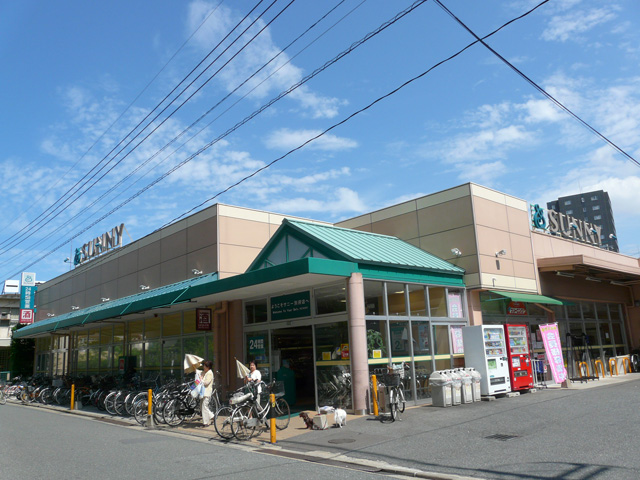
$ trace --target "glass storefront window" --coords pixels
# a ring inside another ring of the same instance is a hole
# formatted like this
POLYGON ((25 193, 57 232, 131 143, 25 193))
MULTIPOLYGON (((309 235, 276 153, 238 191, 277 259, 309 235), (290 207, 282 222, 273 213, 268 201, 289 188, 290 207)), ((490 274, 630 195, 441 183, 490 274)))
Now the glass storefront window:
POLYGON ((111 354, 111 347, 102 347, 100 350, 100 371, 110 371, 112 367, 111 354))
POLYGON ((346 289, 343 284, 314 289, 314 293, 316 308, 316 315, 346 312, 346 289))
POLYGON ((383 283, 378 281, 366 281, 365 279, 364 284, 365 310, 365 315, 385 315, 383 297, 383 283))
POLYGON ((123 354, 123 349, 122 345, 114 345, 113 348, 112 365, 112 369, 113 371, 117 371, 119 367, 119 357, 124 355, 123 354))
POLYGON ((88 340, 88 344, 89 346, 98 345, 100 344, 100 330, 98 329, 91 329, 90 331, 89 329, 88 340))
POLYGON ((267 322, 268 316, 267 299, 261 299, 248 302, 245 302, 245 320, 246 324, 250 324, 261 323, 267 322))
POLYGON ((594 319, 596 318, 594 304, 592 303, 582 303, 582 312, 584 320, 589 319, 594 319))
POLYGON ((577 304, 567 305, 567 315, 569 319, 582 319, 581 315, 580 304, 576 303, 577 304))
POLYGON ((158 371, 161 366, 161 350, 162 346, 161 341, 157 340, 145 342, 145 360, 144 365, 148 376, 149 371, 158 371))
POLYGON ((100 363, 100 354, 98 348, 89 348, 87 352, 88 352, 88 371, 98 371, 100 363))
POLYGON ((143 343, 133 343, 129 345, 129 355, 136 357, 133 364, 135 368, 139 370, 142 368, 143 356, 143 343))
POLYGON ((351 369, 350 368, 348 322, 336 322, 315 327, 316 351, 316 372, 318 399, 318 405, 333 405, 348 409, 352 408, 351 369))
POLYGON ((620 309, 620 305, 616 304, 609 304, 609 312, 611 320, 619 320, 623 317, 621 317, 620 309))
POLYGON ((180 378, 182 367, 181 341, 179 338, 177 338, 164 340, 162 361, 163 373, 163 377, 180 378))
POLYGON ((621 355, 625 354, 626 348, 623 339, 622 329, 622 325, 618 322, 612 321, 611 327, 612 327, 613 336, 614 344, 616 348, 616 355, 621 355))
POLYGON ((452 290, 448 290, 449 316, 451 318, 464 318, 462 292, 458 290, 452 290))
POLYGON ((77 348, 86 348, 87 344, 87 332, 79 332, 77 338, 77 348))
POLYGON ((205 337, 201 335, 201 336, 189 337, 183 338, 183 348, 184 354, 191 354, 199 356, 206 359, 205 356, 206 355, 205 348, 205 337))
POLYGON ((428 294, 430 310, 430 317, 447 317, 447 305, 445 295, 445 288, 441 287, 428 287, 428 294))
POLYGON ((427 317, 425 294, 426 294, 425 287, 420 285, 409 285, 408 288, 409 295, 410 315, 416 317, 427 317))
POLYGON ((143 340, 143 334, 144 320, 135 320, 137 321, 132 321, 128 323, 128 330, 129 334, 128 338, 129 342, 137 342, 143 340))
POLYGON ((608 320, 609 318, 607 304, 601 303, 597 303, 595 304, 596 308, 596 313, 599 320, 608 320))
POLYGON ((247 333, 245 340, 245 350, 247 353, 247 366, 250 361, 255 361, 257 369, 260 370, 263 381, 267 382, 270 381, 270 373, 271 375, 269 352, 270 352, 269 337, 269 331, 263 331, 247 333))
MULTIPOLYGON (((409 329, 409 321, 395 321, 391 320, 389 325, 391 340, 391 350, 393 361, 396 362, 398 357, 411 357, 410 347, 410 343, 411 341, 409 329)), ((407 358, 403 359, 406 360, 410 360, 407 358)))
POLYGON ((405 285, 397 283, 387 283, 387 297, 389 316, 405 316, 407 315, 405 299, 405 285))
POLYGON ((163 315, 162 332, 163 337, 170 336, 180 335, 181 333, 182 313, 176 313, 174 314, 163 315))
POLYGON ((195 310, 189 310, 184 312, 183 323, 183 334, 197 333, 196 326, 196 314, 195 310))
POLYGON ((429 398, 430 394, 428 386, 429 378, 433 370, 432 365, 430 329, 430 323, 427 321, 414 321, 411 322, 411 329, 413 341, 415 369, 417 399, 429 398))
POLYGON ((113 336, 113 342, 116 343, 122 343, 124 340, 124 336, 125 328, 124 324, 116 324, 118 325, 114 325, 113 336))
POLYGON ((109 327, 105 327, 100 329, 100 344, 103 345, 111 344, 113 340, 113 328, 114 327, 110 326, 109 327))
POLYGON ((86 372, 87 368, 87 350, 85 349, 80 349, 82 350, 78 350, 77 359, 77 363, 78 373, 82 373, 86 372))
POLYGON ((451 355, 449 341, 449 327, 446 325, 433 325, 433 336, 435 356, 435 366, 436 370, 451 369, 451 355))
POLYGON ((149 339, 158 338, 161 336, 161 318, 157 317, 153 318, 149 318, 145 320, 145 332, 144 330, 145 339, 149 339))
POLYGON ((597 347, 599 344, 598 337, 597 326, 596 322, 585 322, 584 326, 586 337, 587 342, 589 347, 597 347))
POLYGON ((366 320, 367 336, 367 345, 369 364, 381 364, 388 363, 388 353, 387 342, 386 321, 384 320, 366 320))

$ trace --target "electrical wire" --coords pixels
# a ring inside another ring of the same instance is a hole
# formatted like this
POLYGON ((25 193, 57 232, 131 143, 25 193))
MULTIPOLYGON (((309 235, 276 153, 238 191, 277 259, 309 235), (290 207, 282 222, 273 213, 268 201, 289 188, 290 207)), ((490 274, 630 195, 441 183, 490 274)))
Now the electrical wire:
MULTIPOLYGON (((379 97, 365 106, 354 112, 291 150, 250 174, 180 215, 156 230, 157 231, 173 223, 239 185, 263 171, 331 131, 347 122, 356 116, 366 111, 383 100, 393 95, 404 88, 425 76, 438 67, 446 63, 455 58, 474 45, 495 34, 507 26, 527 16, 541 6, 550 0, 542 0, 544 1, 532 8, 523 14, 505 23, 490 33, 481 38, 469 44, 443 60, 433 65, 428 69, 404 82, 400 85, 384 95, 379 97)), ((128 203, 175 170, 171 171, 156 180, 116 207, 85 229, 28 265, 23 270, 30 267, 44 258, 58 250, 78 236, 116 211, 128 203)), ((362 44, 365 37, 370 40, 377 30, 366 35, 362 40, 355 42, 345 52, 362 44)), ((426 0, 416 2, 408 9, 407 13, 426 1, 426 0)), ((263 110, 266 105, 272 104, 272 100, 255 112, 263 110)), ((342 58, 342 53, 334 58, 342 58)), ((332 60, 324 64, 326 65, 331 64, 332 60)), ((274 98, 281 98, 280 95, 274 98)), ((209 148, 205 146, 203 149, 209 148)))
MULTIPOLYGON (((69 198, 83 187, 110 163, 114 160, 116 156, 136 138, 193 84, 207 69, 211 67, 220 56, 215 59, 186 87, 157 115, 110 160, 87 180, 82 185, 78 186, 90 174, 101 164, 131 135, 190 77, 222 44, 255 10, 265 0, 261 0, 231 29, 187 75, 132 129, 113 148, 80 179, 48 208, 31 222, 9 238, 13 238, 19 233, 29 229, 30 236, 35 232, 33 228, 57 211, 64 204, 56 205, 68 196, 69 198), (35 222, 47 211, 50 211, 39 222, 35 222), (55 207, 52 211, 48 210, 55 207)), ((279 0, 274 0, 265 12, 274 4, 279 0)), ((252 22, 252 26, 261 16, 261 15, 252 22)), ((0 242, 0 246, 6 243, 8 240, 0 242)), ((7 248, 0 250, 0 254, 5 252, 7 248)), ((58 214, 65 210, 72 202, 63 209, 58 214)), ((19 238, 23 238, 25 234, 19 236, 19 238)), ((14 242, 9 248, 15 246, 14 242)), ((234 42, 240 38, 239 35, 234 42)), ((79 195, 84 195, 85 192, 79 195)))
MULTIPOLYGON (((640 162, 617 145, 555 98, 501 55, 494 49, 485 42, 445 6, 438 0, 434 0, 438 6, 439 6, 484 46, 504 63, 555 105, 568 114, 588 130, 593 133, 637 166, 640 166, 640 162)), ((544 4, 550 0, 545 0, 544 4)))

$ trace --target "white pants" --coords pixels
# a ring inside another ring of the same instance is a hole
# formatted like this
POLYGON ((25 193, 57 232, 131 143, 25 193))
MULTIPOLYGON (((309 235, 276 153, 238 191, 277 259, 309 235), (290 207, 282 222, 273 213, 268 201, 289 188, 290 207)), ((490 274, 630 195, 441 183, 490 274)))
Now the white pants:
POLYGON ((214 418, 214 414, 210 409, 209 407, 211 399, 211 396, 205 396, 202 400, 202 414, 203 424, 206 425, 210 425, 213 418, 214 418))

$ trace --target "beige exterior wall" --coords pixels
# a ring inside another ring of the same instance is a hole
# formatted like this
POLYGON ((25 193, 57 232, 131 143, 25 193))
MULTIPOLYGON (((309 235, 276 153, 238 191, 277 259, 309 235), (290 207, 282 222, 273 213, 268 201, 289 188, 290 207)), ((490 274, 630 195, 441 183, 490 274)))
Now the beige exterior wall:
POLYGON ((82 308, 101 303, 103 298, 115 299, 139 293, 141 284, 152 289, 194 277, 193 269, 206 273, 217 272, 223 278, 243 273, 271 237, 276 232, 285 216, 278 214, 220 204, 216 204, 157 232, 89 261, 73 270, 39 286, 36 299, 38 309, 37 320, 48 318, 46 313, 61 314, 71 311, 72 304, 82 308))
POLYGON ((433 254, 465 269, 465 282, 468 288, 501 288, 533 293, 537 292, 536 271, 530 237, 528 207, 526 201, 470 183, 338 223, 337 226, 397 236, 433 254), (450 251, 457 247, 463 254, 458 258, 450 251), (508 253, 497 258, 495 253, 504 249, 508 253))

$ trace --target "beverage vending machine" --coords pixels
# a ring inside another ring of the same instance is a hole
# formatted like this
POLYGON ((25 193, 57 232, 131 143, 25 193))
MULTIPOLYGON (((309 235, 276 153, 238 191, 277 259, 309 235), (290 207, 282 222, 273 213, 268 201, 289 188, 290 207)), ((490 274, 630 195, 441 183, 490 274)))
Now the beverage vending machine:
POLYGON ((511 385, 512 391, 527 390, 534 387, 531 357, 529 345, 529 331, 526 325, 517 325, 505 324, 505 330, 508 347, 507 351, 509 362, 511 385))
POLYGON ((491 395, 510 392, 510 373, 507 354, 507 347, 503 325, 481 325, 462 328, 466 367, 474 367, 482 376, 480 384, 482 395, 491 395))

